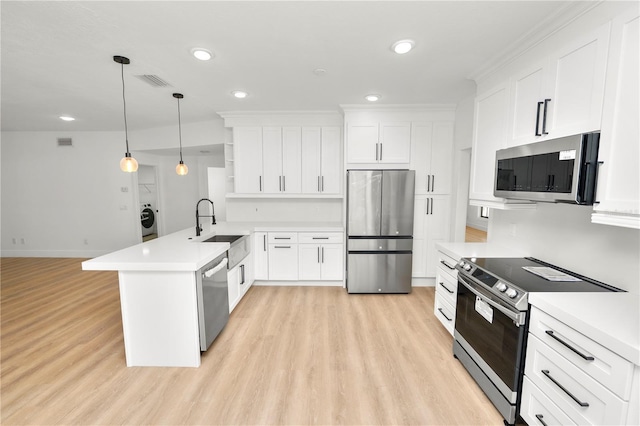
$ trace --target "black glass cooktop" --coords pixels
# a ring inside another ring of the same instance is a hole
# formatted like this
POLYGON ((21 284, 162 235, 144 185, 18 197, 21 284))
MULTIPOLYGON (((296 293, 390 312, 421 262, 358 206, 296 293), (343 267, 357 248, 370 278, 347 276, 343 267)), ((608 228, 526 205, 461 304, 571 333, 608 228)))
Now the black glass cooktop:
POLYGON ((607 284, 597 281, 533 258, 468 258, 465 260, 478 266, 478 269, 473 270, 472 275, 478 280, 491 287, 499 280, 503 281, 527 292, 594 292, 623 291, 607 284), (545 268, 551 268, 560 273, 565 273, 578 281, 551 281, 524 269, 524 267, 545 268))

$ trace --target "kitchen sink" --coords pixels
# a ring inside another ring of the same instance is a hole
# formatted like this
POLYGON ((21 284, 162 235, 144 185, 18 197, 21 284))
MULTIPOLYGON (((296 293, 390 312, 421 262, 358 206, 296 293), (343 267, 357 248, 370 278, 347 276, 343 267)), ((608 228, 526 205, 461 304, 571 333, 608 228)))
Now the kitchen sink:
POLYGON ((232 269, 246 257, 250 252, 250 241, 248 235, 216 235, 202 241, 203 242, 226 242, 230 243, 230 247, 227 253, 228 255, 228 269, 232 269))
POLYGON ((243 235, 216 235, 214 236, 209 238, 202 241, 203 242, 225 242, 232 243, 245 236, 243 235))

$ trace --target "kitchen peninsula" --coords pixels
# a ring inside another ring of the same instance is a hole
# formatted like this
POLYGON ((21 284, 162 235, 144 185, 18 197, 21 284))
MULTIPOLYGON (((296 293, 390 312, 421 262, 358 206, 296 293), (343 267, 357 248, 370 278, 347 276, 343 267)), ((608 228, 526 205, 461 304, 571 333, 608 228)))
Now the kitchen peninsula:
POLYGON ((196 272, 230 248, 230 243, 202 242, 214 235, 249 235, 256 231, 300 231, 311 232, 324 231, 343 232, 341 224, 293 223, 272 223, 220 222, 215 225, 204 225, 200 236, 196 236, 193 227, 92 259, 82 263, 83 270, 109 270, 118 272, 125 350, 127 366, 200 367, 200 350, 196 272))

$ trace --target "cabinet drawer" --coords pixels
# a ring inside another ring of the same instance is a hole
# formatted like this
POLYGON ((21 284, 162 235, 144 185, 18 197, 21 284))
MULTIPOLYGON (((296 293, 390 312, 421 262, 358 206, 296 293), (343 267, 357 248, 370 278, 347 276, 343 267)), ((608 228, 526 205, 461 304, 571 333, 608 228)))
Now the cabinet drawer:
POLYGON ((628 404, 619 398, 560 354, 533 335, 529 334, 525 368, 525 375, 564 412, 570 417, 573 422, 580 424, 624 424, 627 414, 628 404))
POLYGON ((447 273, 451 276, 457 281, 457 271, 455 267, 459 260, 457 260, 446 254, 441 251, 438 251, 438 267, 443 271, 447 273))
POLYGON ((314 244, 339 243, 343 243, 343 234, 339 232, 325 232, 327 233, 319 232, 312 233, 310 232, 302 232, 298 234, 298 243, 309 244, 311 243, 314 244))
POLYGON ((571 362, 576 367, 583 371, 620 397, 625 400, 629 399, 631 388, 633 364, 572 328, 533 306, 531 310, 530 332, 571 362), (594 360, 588 360, 583 357, 592 358, 594 360))
POLYGON ((455 318, 455 308, 451 305, 440 295, 436 293, 435 300, 434 309, 434 313, 437 319, 442 323, 449 333, 453 336, 454 332, 455 318))
POLYGON ((443 272, 442 268, 438 268, 436 275, 436 280, 435 284, 436 288, 436 295, 440 295, 444 299, 451 305, 454 307, 456 306, 457 286, 457 279, 454 279, 451 275, 446 272, 443 272))
POLYGON ((524 378, 523 385, 520 415, 530 426, 538 425, 542 426, 546 425, 550 426, 555 425, 574 425, 575 423, 561 410, 536 386, 525 376, 524 378))
POLYGON ((268 232, 268 243, 272 244, 287 243, 297 243, 298 238, 298 234, 294 232, 268 232))

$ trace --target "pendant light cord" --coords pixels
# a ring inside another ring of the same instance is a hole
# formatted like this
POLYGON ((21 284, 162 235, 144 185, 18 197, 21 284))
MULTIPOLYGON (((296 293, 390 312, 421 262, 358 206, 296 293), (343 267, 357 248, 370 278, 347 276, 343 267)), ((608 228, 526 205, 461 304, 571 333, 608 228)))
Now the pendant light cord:
POLYGON ((126 105, 125 92, 124 69, 124 65, 125 64, 121 63, 121 71, 122 85, 123 91, 122 91, 124 110, 124 119, 125 129, 126 151, 129 155, 128 134, 127 122, 126 105))
POLYGON ((178 102, 178 107, 179 127, 179 133, 180 153, 180 160, 181 164, 183 162, 182 151, 181 132, 181 124, 180 105, 180 98, 177 98, 178 102))

